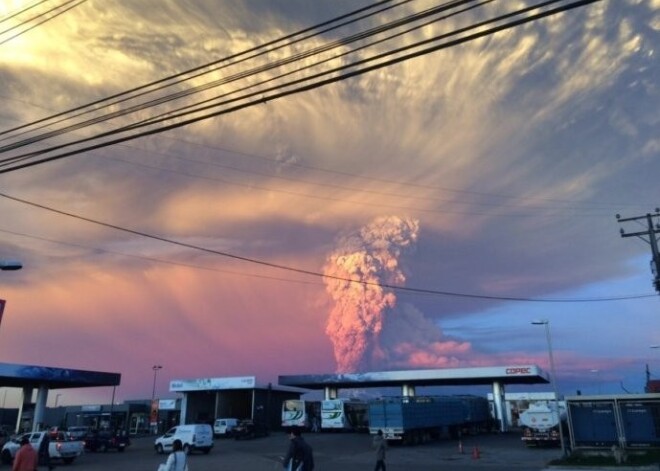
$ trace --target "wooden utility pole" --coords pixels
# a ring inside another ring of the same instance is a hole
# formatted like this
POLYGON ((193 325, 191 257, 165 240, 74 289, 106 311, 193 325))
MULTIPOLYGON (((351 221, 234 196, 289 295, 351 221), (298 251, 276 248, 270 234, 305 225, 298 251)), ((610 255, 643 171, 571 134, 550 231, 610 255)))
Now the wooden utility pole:
POLYGON ((660 208, 656 208, 655 214, 645 214, 647 215, 628 218, 622 218, 617 213, 616 218, 619 223, 635 221, 646 220, 647 230, 628 233, 621 227, 620 232, 622 237, 637 237, 650 244, 652 253, 651 266, 651 270, 654 278, 653 283, 656 290, 660 294, 660 252, 658 248, 658 234, 660 234, 660 208))

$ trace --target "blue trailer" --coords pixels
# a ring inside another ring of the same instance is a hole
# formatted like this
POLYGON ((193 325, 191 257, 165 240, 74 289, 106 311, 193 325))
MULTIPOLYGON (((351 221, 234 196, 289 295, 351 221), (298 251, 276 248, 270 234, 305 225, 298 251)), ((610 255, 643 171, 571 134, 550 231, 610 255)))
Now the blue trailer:
POLYGON ((482 429, 486 429, 492 424, 487 399, 475 396, 429 396, 405 397, 387 397, 369 401, 369 428, 371 435, 381 430, 387 440, 400 441, 406 444, 415 444, 439 438, 444 435, 456 437, 463 431, 475 432, 482 429))

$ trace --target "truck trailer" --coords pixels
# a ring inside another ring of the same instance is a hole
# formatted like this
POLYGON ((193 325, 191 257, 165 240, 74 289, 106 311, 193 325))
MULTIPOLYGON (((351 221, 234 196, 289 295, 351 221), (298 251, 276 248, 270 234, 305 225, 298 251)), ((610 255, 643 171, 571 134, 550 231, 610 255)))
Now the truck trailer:
POLYGON ((457 438, 462 433, 476 433, 480 431, 489 429, 492 424, 488 403, 486 398, 475 396, 421 396, 387 397, 369 401, 369 430, 371 434, 376 434, 381 429, 387 440, 403 442, 405 444, 416 444, 436 439, 445 436, 457 438))

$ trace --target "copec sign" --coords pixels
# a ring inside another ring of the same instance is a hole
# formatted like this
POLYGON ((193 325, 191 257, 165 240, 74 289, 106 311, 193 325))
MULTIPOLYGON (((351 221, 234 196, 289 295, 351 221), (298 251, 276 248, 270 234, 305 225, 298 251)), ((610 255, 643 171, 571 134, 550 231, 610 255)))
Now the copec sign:
POLYGON ((505 370, 505 374, 508 375, 527 375, 532 374, 531 367, 507 367, 505 370))

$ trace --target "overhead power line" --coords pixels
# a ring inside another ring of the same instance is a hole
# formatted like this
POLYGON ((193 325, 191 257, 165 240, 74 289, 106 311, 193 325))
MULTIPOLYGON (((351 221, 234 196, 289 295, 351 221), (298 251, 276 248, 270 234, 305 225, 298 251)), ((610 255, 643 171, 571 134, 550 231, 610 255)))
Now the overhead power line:
MULTIPOLYGON (((22 30, 10 37, 0 40, 0 46, 28 32, 45 23, 54 19, 87 1, 88 0, 68 0, 61 4, 56 6, 48 10, 38 14, 0 32, 0 38, 11 31, 22 28, 22 30)), ((30 7, 28 7, 10 17, 13 18, 30 9, 45 2, 40 2, 30 7)), ((10 19, 8 18, 1 20, 0 23, 10 19)))
MULTIPOLYGON (((229 185, 308 198, 347 202, 360 205, 375 206, 425 213, 479 215, 492 215, 492 213, 472 210, 451 209, 447 206, 471 206, 534 211, 511 214, 498 212, 498 217, 538 217, 538 210, 548 210, 544 217, 572 218, 577 217, 603 217, 599 212, 611 213, 614 209, 648 207, 648 203, 635 203, 611 202, 591 203, 579 202, 575 199, 542 197, 534 195, 517 195, 451 188, 443 185, 423 183, 419 181, 387 179, 370 174, 350 172, 310 165, 295 161, 281 161, 275 156, 260 155, 234 149, 168 136, 163 138, 188 145, 249 158, 261 165, 267 165, 269 169, 261 170, 220 162, 215 156, 212 160, 188 157, 189 153, 182 151, 171 151, 165 152, 124 144, 120 145, 131 150, 212 168, 218 168, 238 174, 252 175, 317 187, 344 190, 365 194, 381 195, 401 200, 434 201, 448 203, 441 209, 430 211, 426 208, 407 206, 396 206, 382 202, 375 204, 360 200, 343 198, 335 192, 331 197, 322 197, 315 191, 310 193, 285 190, 274 187, 258 186, 251 182, 247 183, 234 181, 229 177, 214 177, 207 170, 203 174, 166 167, 161 164, 153 164, 119 157, 112 155, 94 155, 99 159, 112 161, 159 172, 163 171, 189 178, 222 182, 229 185), (460 197, 472 197, 467 200, 428 196, 371 189, 363 184, 364 182, 392 185, 396 187, 445 192, 460 197), (328 183, 306 176, 286 176, 281 171, 280 165, 321 174, 347 177, 363 183, 355 186, 343 178, 343 185, 328 183)), ((23 100, 10 99, 35 107, 40 106, 23 100)))
MULTIPOLYGON (((239 89, 245 93, 231 98, 227 95, 214 98, 215 103, 200 106, 180 108, 179 113, 165 112, 156 119, 152 118, 122 126, 110 131, 98 133, 86 138, 70 141, 41 150, 8 157, 0 161, 4 168, 0 169, 1 174, 71 156, 134 139, 160 133, 214 117, 244 109, 254 105, 322 87, 434 52, 515 27, 572 9, 602 0, 579 0, 566 3, 561 0, 543 2, 442 34, 401 47, 396 47, 388 51, 375 54, 370 57, 278 84, 247 91, 255 86, 249 85, 239 89), (77 146, 77 148, 58 153, 65 148, 77 146), (557 3, 563 3, 553 8, 546 8, 557 3)), ((305 70, 301 68, 280 75, 284 77, 305 70)), ((460 2, 450 2, 441 5, 455 7, 460 2)), ((271 81, 272 77, 259 81, 263 85, 271 81)), ((104 115, 97 118, 102 120, 109 117, 104 115)))
POLYGON ((339 27, 344 26, 403 4, 408 3, 413 0, 404 0, 398 3, 373 11, 367 15, 355 16, 379 7, 384 4, 392 3, 392 0, 384 0, 296 32, 206 64, 118 93, 53 115, 0 132, 0 136, 28 128, 32 130, 39 129, 92 112, 118 105, 128 100, 140 97, 190 80, 219 70, 219 64, 234 64, 243 62, 246 58, 253 58, 314 37, 339 27), (295 38, 302 35, 306 35, 296 39, 295 38), (256 53, 251 56, 246 55, 256 53))
POLYGON ((547 303, 579 303, 594 302, 617 301, 655 297, 655 295, 636 295, 594 298, 580 298, 562 299, 503 296, 463 293, 431 289, 420 288, 373 282, 356 279, 330 275, 315 271, 243 256, 179 241, 138 230, 132 229, 86 217, 33 202, 4 193, 0 193, 0 197, 54 213, 67 216, 103 227, 189 249, 261 266, 314 277, 336 280, 370 286, 376 286, 393 290, 423 295, 434 295, 487 300, 547 303))
POLYGON ((92 247, 85 245, 47 238, 25 233, 4 229, 0 229, 0 232, 50 243, 72 247, 115 255, 161 264, 195 269, 214 272, 228 275, 262 279, 274 281, 313 285, 322 285, 322 282, 314 282, 266 275, 229 270, 189 263, 186 263, 158 258, 104 249, 96 246, 92 247))
POLYGON ((30 5, 27 6, 19 10, 12 13, 7 14, 7 15, 0 19, 0 24, 1 24, 14 18, 50 0, 39 0, 30 5))
MULTIPOLYGON (((167 120, 186 117, 193 113, 205 112, 212 107, 228 105, 225 109, 208 114, 190 118, 181 122, 154 128, 142 133, 136 133, 114 141, 101 142, 90 147, 77 149, 65 154, 56 155, 7 168, 0 173, 7 172, 76 154, 96 148, 104 147, 119 142, 161 132, 212 117, 238 110, 256 104, 316 88, 408 60, 422 55, 469 41, 573 8, 601 0, 584 0, 566 4, 561 7, 529 15, 530 9, 519 10, 513 13, 489 20, 404 47, 397 48, 350 64, 247 94, 210 105, 198 103, 196 108, 185 107, 174 110, 182 114, 176 115, 171 112, 117 129, 111 133, 100 133, 88 139, 73 142, 66 145, 89 142, 93 140, 131 131, 146 126, 153 126, 167 120), (518 19, 439 44, 427 47, 429 44, 463 33, 470 32, 493 22, 523 14, 528 15, 518 19), (242 99, 245 103, 235 104, 242 99), (263 94, 256 99, 257 94, 263 94)), ((538 302, 575 302, 606 301, 641 298, 646 296, 634 296, 584 299, 543 299, 493 296, 433 290, 372 283, 344 278, 328 276, 321 273, 217 251, 98 221, 15 198, 1 193, 0 196, 71 217, 114 229, 191 249, 231 258, 241 261, 317 277, 335 278, 342 281, 366 284, 372 284, 396 290, 424 294, 498 300, 538 302)), ((7 162, 20 162, 42 154, 24 155, 10 157, 7 162)), ((560 1, 560 0, 538 3, 533 8, 537 9, 560 1)), ((55 146, 47 150, 43 154, 63 147, 55 146)), ((178 99, 180 95, 170 95, 169 99, 178 99)), ((271 80, 265 79, 260 83, 267 84, 271 80)), ((455 5, 467 2, 449 2, 455 5)), ((147 107, 139 110, 148 109, 153 103, 149 103, 147 107)), ((301 72, 305 68, 301 68, 293 72, 301 72)), ((492 0, 487 0, 478 5, 482 5, 492 0)), ((246 87, 240 90, 247 90, 253 87, 246 87)), ((291 72, 280 76, 289 76, 291 72)), ((343 57, 344 53, 334 58, 343 57)), ((241 79, 247 76, 236 76, 241 79)))
MULTIPOLYGON (((203 92, 217 87, 260 75, 326 52, 343 47, 355 42, 449 9, 459 4, 473 2, 477 0, 455 0, 445 4, 408 16, 351 36, 300 52, 276 61, 256 66, 216 80, 184 90, 155 98, 125 108, 59 128, 0 147, 0 152, 6 152, 44 140, 121 117, 129 115, 203 92)), ((216 108, 225 104, 244 100, 251 95, 235 97, 226 102, 218 102, 221 98, 258 87, 315 67, 376 44, 371 44, 339 54, 321 61, 273 77, 269 77, 219 96, 177 109, 180 115, 176 115, 171 111, 132 123, 119 129, 96 135, 86 139, 66 143, 57 148, 62 148, 114 134, 133 130, 171 120, 180 116, 186 116, 208 108, 216 108), (213 101, 217 102, 207 107, 190 109, 213 101)), ((228 67, 244 63, 247 59, 253 59, 282 48, 291 46, 301 41, 356 21, 352 19, 321 31, 288 42, 244 57, 242 53, 231 56, 235 60, 227 61, 220 67, 215 67, 198 74, 143 92, 136 96, 130 96, 105 104, 103 108, 118 105, 131 99, 161 90, 228 67)), ((51 148, 34 153, 16 156, 9 160, 17 161, 57 149, 51 148)), ((481 6, 495 0, 485 0, 471 7, 481 6)), ((268 89, 259 89, 257 95, 271 91, 268 89)), ((273 89, 280 89, 288 83, 275 85, 273 89)), ((78 114, 66 117, 67 121, 82 115, 78 114)), ((312 76, 304 79, 305 82, 316 77, 312 76)), ((385 8, 369 14, 381 13, 385 8)), ((423 22, 417 28, 427 25, 423 22)), ((335 71, 331 69, 322 75, 335 71)), ((466 10, 458 10, 454 15, 466 10)), ((357 19, 365 19, 365 15, 357 19)), ((95 109, 88 111, 99 111, 95 109)))
MULTIPOLYGON (((201 148, 249 158, 260 165, 266 165, 268 169, 262 170, 222 162, 215 156, 209 160, 189 157, 190 153, 185 151, 162 151, 124 144, 120 145, 131 150, 131 155, 135 156, 135 151, 210 168, 218 168, 238 174, 251 175, 313 186, 395 198, 399 201, 407 199, 419 201, 436 201, 455 206, 471 206, 534 211, 529 213, 498 213, 498 217, 538 217, 538 210, 548 210, 544 217, 572 218, 577 217, 602 217, 601 212, 611 212, 622 207, 639 209, 648 207, 649 203, 600 202, 596 203, 579 202, 570 198, 552 198, 533 195, 521 195, 460 189, 417 181, 386 178, 370 174, 364 174, 310 165, 295 161, 282 161, 275 155, 268 156, 169 136, 164 136, 167 140, 201 148), (456 199, 370 189, 364 182, 380 184, 403 188, 413 188, 436 192, 445 192, 460 198, 468 197, 472 199, 456 199), (343 177, 341 185, 318 180, 307 175, 290 176, 280 172, 282 166, 333 176, 347 177, 362 183, 354 185, 343 177)), ((236 182, 229 177, 214 178, 207 170, 201 174, 163 166, 162 162, 154 164, 108 155, 94 155, 94 157, 159 172, 163 171, 195 179, 217 181, 234 186, 292 195, 307 198, 318 198, 319 194, 315 191, 311 193, 282 190, 278 188, 257 186, 253 183, 236 182)), ((469 210, 451 210, 446 205, 434 212, 444 214, 493 215, 469 210)), ((415 212, 429 212, 426 208, 394 206, 382 203, 377 206, 395 209, 403 209, 415 212)), ((335 192, 333 197, 321 198, 333 201, 341 201, 362 204, 360 200, 343 198, 335 192)), ((30 102, 3 97, 35 107, 40 106, 30 102)))

